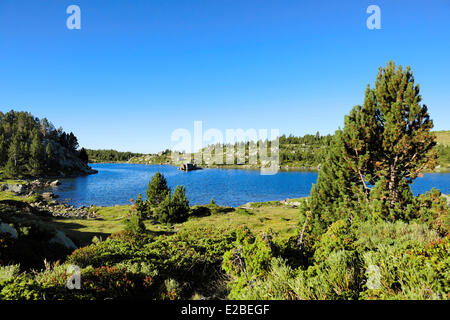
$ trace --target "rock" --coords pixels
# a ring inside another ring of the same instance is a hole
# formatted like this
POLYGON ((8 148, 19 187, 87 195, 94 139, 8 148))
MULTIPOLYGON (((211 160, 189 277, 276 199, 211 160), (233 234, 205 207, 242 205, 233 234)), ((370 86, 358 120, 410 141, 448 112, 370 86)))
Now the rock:
POLYGON ((13 193, 20 194, 24 194, 27 190, 27 186, 23 184, 4 184, 2 187, 2 191, 15 192, 13 193))
POLYGON ((41 194, 42 197, 47 200, 50 199, 56 198, 57 197, 54 193, 50 192, 45 192, 41 194))
POLYGON ((202 169, 195 164, 189 163, 184 163, 186 164, 182 164, 179 168, 179 170, 188 172, 187 171, 199 170, 202 169))
POLYGON ((77 247, 70 238, 67 237, 64 232, 60 231, 57 231, 55 235, 52 239, 49 240, 50 243, 57 243, 64 246, 69 249, 77 249, 77 247))
POLYGON ((52 187, 55 187, 61 184, 62 183, 58 180, 54 180, 56 181, 52 181, 49 185, 52 187))
POLYGON ((0 233, 5 233, 9 234, 12 238, 17 239, 18 235, 18 234, 14 227, 13 227, 8 224, 4 223, 0 223, 0 233))

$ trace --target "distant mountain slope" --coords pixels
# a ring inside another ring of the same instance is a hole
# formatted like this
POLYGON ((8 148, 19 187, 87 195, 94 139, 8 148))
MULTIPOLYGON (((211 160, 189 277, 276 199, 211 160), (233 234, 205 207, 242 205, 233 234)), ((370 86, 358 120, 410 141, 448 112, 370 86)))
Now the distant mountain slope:
POLYGON ((450 130, 445 130, 447 131, 435 131, 435 132, 437 139, 438 144, 441 144, 445 146, 449 146, 450 144, 450 130))

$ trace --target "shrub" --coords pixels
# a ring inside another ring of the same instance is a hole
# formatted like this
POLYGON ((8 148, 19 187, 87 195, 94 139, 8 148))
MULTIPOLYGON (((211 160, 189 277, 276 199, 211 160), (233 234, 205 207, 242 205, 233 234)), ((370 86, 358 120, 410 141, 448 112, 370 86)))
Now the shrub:
POLYGON ((366 267, 373 265, 377 266, 380 271, 380 288, 371 288, 365 287, 366 290, 362 293, 362 298, 368 299, 449 299, 450 287, 448 281, 450 274, 450 260, 448 253, 450 249, 449 238, 446 238, 410 249, 406 249, 393 245, 379 244, 376 251, 369 251, 364 254, 364 260, 366 267))
POLYGON ((264 235, 263 237, 253 235, 247 227, 239 228, 236 234, 236 240, 232 249, 228 251, 224 254, 222 267, 232 278, 231 286, 230 298, 235 298, 239 297, 241 291, 247 286, 252 284, 256 279, 264 276, 268 271, 272 256, 271 241, 270 237, 264 235))
POLYGON ((130 211, 130 215, 129 217, 125 219, 124 224, 125 222, 125 231, 137 234, 146 232, 146 228, 144 222, 144 217, 143 217, 145 210, 145 205, 140 194, 139 193, 138 197, 133 205, 131 206, 130 211))

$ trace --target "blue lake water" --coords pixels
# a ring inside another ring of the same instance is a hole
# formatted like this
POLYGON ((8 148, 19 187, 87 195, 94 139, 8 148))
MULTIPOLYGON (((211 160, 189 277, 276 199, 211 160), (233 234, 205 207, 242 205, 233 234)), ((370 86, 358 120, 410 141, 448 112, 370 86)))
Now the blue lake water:
MULTIPOLYGON (((69 179, 61 179, 62 184, 51 191, 60 196, 59 201, 76 206, 89 206, 93 204, 100 206, 111 206, 117 204, 128 204, 131 197, 135 199, 140 192, 145 199, 145 192, 148 182, 154 173, 160 171, 166 178, 169 186, 173 189, 177 185, 184 185, 191 205, 209 203, 212 197, 218 205, 237 206, 250 202, 258 202, 308 196, 312 184, 316 182, 317 172, 300 172, 296 171, 280 172, 274 175, 261 175, 259 170, 227 169, 206 169, 188 172, 183 172, 172 166, 168 165, 109 164, 91 164, 92 168, 99 170, 98 174, 69 179)), ((424 193, 434 187, 441 190, 445 194, 450 194, 450 173, 431 173, 417 179, 412 186, 414 194, 424 193)))

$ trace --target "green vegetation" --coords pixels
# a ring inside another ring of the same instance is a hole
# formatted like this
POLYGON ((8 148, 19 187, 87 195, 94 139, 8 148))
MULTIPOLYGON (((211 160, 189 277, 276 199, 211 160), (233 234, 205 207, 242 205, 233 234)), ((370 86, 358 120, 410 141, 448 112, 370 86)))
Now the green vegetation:
MULTIPOLYGON (((321 164, 324 162, 334 135, 323 136, 318 132, 314 135, 308 134, 301 137, 281 135, 279 138, 279 155, 280 165, 282 169, 318 170, 321 164)), ((223 164, 218 164, 210 160, 214 158, 216 146, 207 146, 203 151, 209 151, 205 154, 211 153, 211 159, 207 157, 209 160, 205 167, 236 168, 258 168, 262 166, 258 160, 257 164, 249 165, 249 142, 244 144, 226 145, 220 145, 224 154, 223 164), (235 156, 233 164, 227 164, 225 156, 228 148, 234 148, 235 152, 235 156), (237 164, 238 148, 243 146, 245 149, 244 164, 237 164)), ((450 171, 450 131, 435 131, 437 146, 438 165, 434 171, 439 172, 445 172, 450 171)), ((129 159, 127 163, 158 164, 173 164, 171 151, 167 150, 156 155, 135 155, 129 159)), ((188 162, 192 160, 190 155, 181 153, 180 158, 188 162)), ((109 160, 108 157, 102 160, 105 162, 114 162, 117 160, 109 160)), ((99 158, 90 154, 90 159, 100 159, 99 158)), ((424 170, 425 173, 431 170, 424 170)), ((127 161, 125 157, 122 161, 127 161)), ((95 162, 102 162, 97 160, 95 162)))
MULTIPOLYGON (((413 196, 409 185, 426 170, 433 170, 437 163, 437 150, 433 125, 410 70, 390 63, 379 71, 374 88, 367 87, 363 105, 354 107, 345 118, 345 125, 332 136, 316 143, 328 145, 316 184, 312 188, 310 197, 280 202, 252 203, 236 208, 218 206, 213 199, 206 205, 189 206, 183 187, 178 186, 172 194, 162 174, 155 175, 149 183, 145 201, 140 194, 129 206, 92 208, 99 217, 83 220, 50 218, 28 204, 25 200, 0 202, 0 299, 121 299, 125 298, 170 299, 325 299, 339 300, 360 299, 450 299, 450 249, 450 214, 448 198, 435 189, 419 196, 413 196), (75 276, 74 265, 79 268, 80 289, 69 290, 65 284, 75 276), (69 253, 72 242, 80 248, 69 253), (24 255, 17 248, 33 251, 24 255)), ((9 198, 10 194, 2 193, 0 197, 9 198)))
POLYGON ((450 170, 450 131, 436 131, 437 151, 439 164, 437 170, 437 171, 442 172, 449 172, 450 170))
POLYGON ((78 145, 77 139, 72 132, 68 134, 62 130, 62 128, 57 129, 46 119, 40 119, 33 117, 30 113, 11 111, 4 114, 0 111, 0 167, 4 178, 16 178, 46 175, 57 175, 61 172, 68 173, 78 173, 84 169, 88 170, 86 165, 87 160, 83 151, 77 151, 78 145))
POLYGON ((146 193, 147 198, 147 202, 150 206, 155 207, 162 203, 165 199, 167 195, 169 195, 171 191, 169 187, 167 186, 167 182, 164 176, 157 171, 152 177, 150 183, 149 181, 148 187, 146 193))
POLYGON ((121 152, 113 150, 99 150, 85 149, 86 153, 90 162, 94 163, 103 162, 113 162, 111 163, 120 162, 126 162, 130 160, 131 158, 136 157, 142 156, 143 155, 139 153, 125 152, 121 152))

